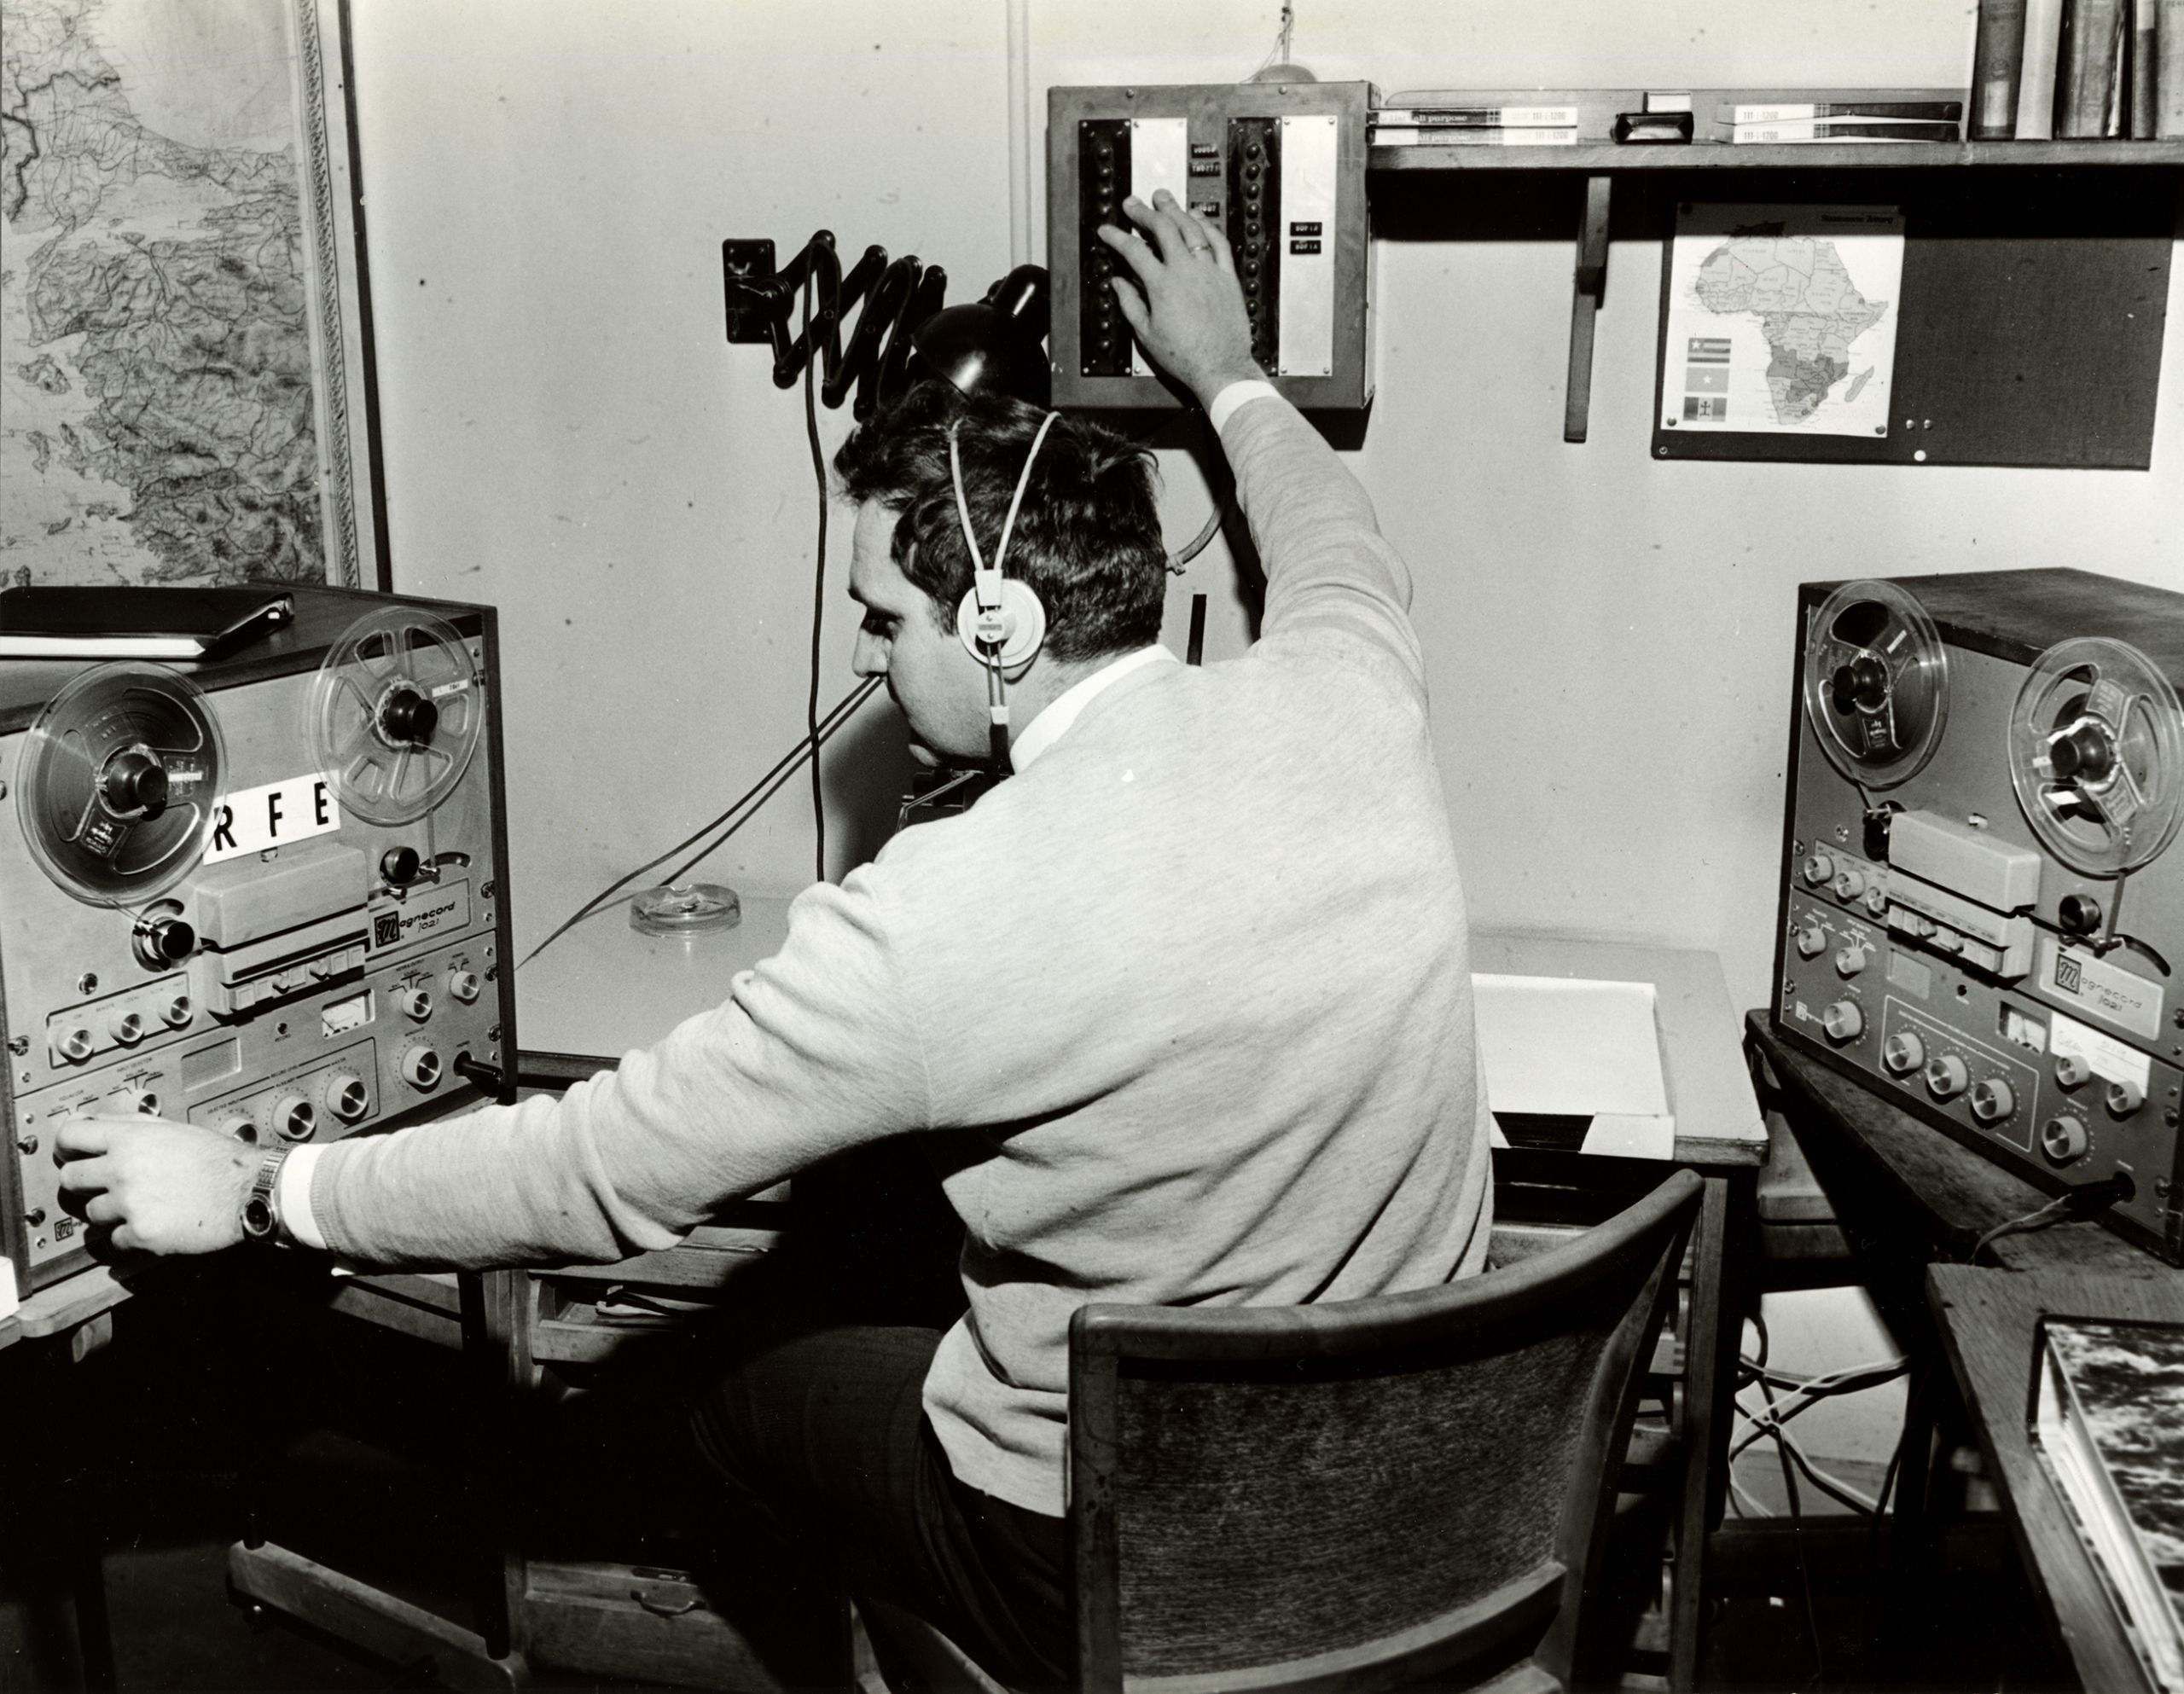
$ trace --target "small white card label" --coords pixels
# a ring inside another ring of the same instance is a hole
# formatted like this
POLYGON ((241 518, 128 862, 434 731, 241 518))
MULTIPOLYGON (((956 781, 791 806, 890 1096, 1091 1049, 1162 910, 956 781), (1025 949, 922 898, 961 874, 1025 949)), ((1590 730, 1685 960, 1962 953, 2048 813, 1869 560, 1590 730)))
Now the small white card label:
POLYGON ((214 803, 215 829, 204 862, 217 863, 338 830, 343 821, 329 781, 322 774, 307 774, 272 784, 229 793, 214 803))

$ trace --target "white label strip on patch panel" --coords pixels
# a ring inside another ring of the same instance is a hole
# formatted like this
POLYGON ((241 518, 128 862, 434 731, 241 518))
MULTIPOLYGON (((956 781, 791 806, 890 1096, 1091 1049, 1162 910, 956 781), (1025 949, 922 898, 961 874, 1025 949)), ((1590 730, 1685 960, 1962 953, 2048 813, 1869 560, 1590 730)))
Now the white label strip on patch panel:
MULTIPOLYGON (((1188 119, 1136 119, 1131 121, 1129 193, 1149 205, 1158 189, 1166 189, 1179 205, 1188 205, 1191 197, 1188 169, 1188 119)), ((1133 339, 1132 372, 1137 375, 1154 374, 1156 370, 1133 339)))

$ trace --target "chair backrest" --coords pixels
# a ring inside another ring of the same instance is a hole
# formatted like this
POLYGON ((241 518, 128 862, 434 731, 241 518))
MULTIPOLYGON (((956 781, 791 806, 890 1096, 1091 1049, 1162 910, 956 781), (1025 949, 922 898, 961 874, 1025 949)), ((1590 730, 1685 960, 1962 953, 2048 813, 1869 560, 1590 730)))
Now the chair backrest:
POLYGON ((1071 1490, 1082 1687, 1089 1691, 1374 1688, 1429 1680, 1438 1688, 1489 1679, 1528 1657, 1548 1681, 1568 1685, 1583 1636, 1585 1587, 1612 1521, 1615 1484, 1653 1347, 1699 1203, 1700 1179, 1682 1170, 1624 1212, 1539 1257, 1435 1289, 1316 1306, 1171 1308, 1093 1304, 1077 1312, 1071 1328, 1071 1490))

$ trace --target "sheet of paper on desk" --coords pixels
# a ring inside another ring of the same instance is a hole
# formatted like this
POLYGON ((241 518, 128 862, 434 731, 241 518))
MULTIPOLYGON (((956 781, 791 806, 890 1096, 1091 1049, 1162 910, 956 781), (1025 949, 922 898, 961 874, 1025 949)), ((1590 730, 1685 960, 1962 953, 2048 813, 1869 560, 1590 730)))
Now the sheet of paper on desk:
MULTIPOLYGON (((1481 1061, 1491 1111, 1497 1115, 1590 1119, 1581 1146, 1583 1152, 1666 1159, 1673 1153, 1675 1123, 1664 1074, 1653 983, 1477 974, 1473 977, 1481 1061)), ((1497 1125, 1496 1144, 1508 1145, 1497 1125)))

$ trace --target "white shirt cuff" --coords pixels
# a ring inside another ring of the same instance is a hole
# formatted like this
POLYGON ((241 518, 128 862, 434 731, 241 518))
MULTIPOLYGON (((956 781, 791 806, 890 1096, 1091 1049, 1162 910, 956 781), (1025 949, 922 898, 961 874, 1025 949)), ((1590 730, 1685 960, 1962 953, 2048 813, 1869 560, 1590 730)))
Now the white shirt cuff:
POLYGON ((328 1250, 327 1241, 312 1212, 311 1202, 311 1181, 317 1159, 324 1148, 316 1146, 297 1146, 282 1163, 276 1181, 276 1201, 282 1230, 299 1244, 322 1251, 328 1250))
POLYGON ((1252 401, 1266 397, 1279 397, 1278 391, 1269 381, 1253 379, 1236 381, 1222 389, 1207 409, 1208 418, 1217 435, 1223 432, 1228 421, 1238 409, 1252 401))

